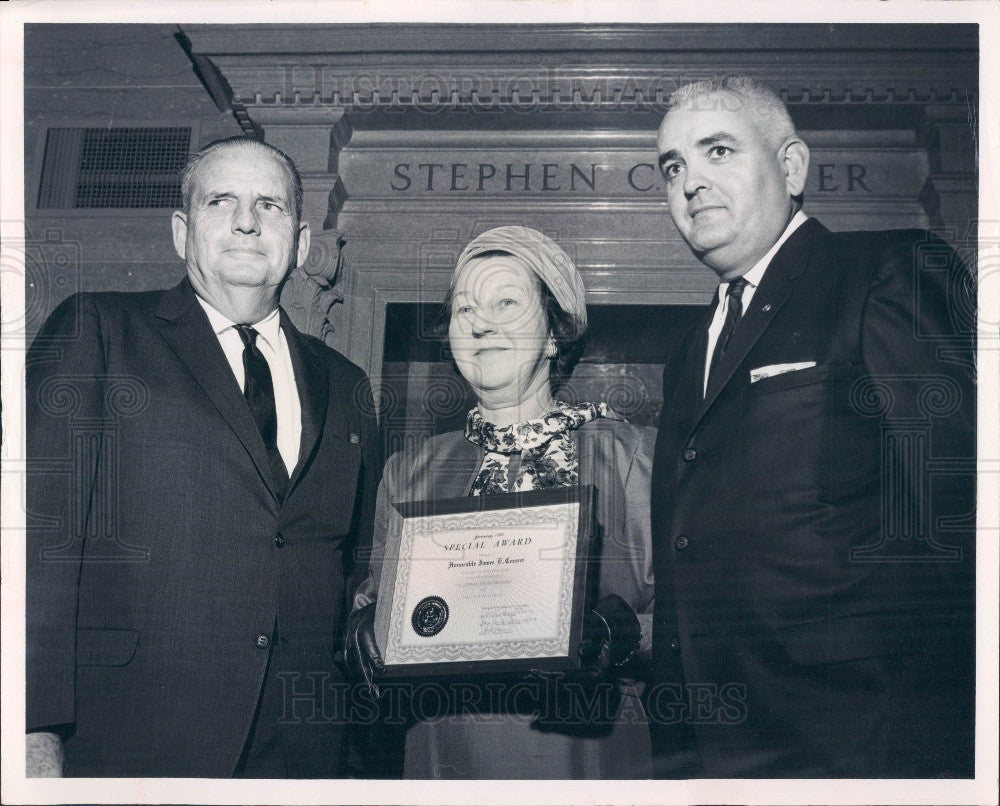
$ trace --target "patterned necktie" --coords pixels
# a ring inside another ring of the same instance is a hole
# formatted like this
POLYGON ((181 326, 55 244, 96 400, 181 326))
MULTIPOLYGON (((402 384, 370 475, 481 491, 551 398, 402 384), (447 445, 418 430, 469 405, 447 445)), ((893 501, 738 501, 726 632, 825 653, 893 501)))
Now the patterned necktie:
POLYGON ((732 281, 729 285, 727 291, 728 302, 726 315, 723 327, 716 342, 709 369, 709 386, 711 383, 713 374, 717 371, 717 367, 729 344, 731 337, 742 317, 742 294, 748 282, 743 276, 732 281))
POLYGON ((278 494, 283 497, 289 479, 287 470, 277 446, 277 421, 274 389, 269 365, 256 344, 257 332, 252 326, 243 324, 234 325, 244 344, 243 363, 245 372, 244 395, 264 442, 274 474, 279 483, 278 494))

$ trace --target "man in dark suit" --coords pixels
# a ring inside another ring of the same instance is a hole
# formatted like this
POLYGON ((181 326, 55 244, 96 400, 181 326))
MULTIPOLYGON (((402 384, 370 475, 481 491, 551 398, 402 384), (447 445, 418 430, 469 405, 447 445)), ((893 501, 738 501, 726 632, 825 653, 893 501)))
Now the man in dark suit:
POLYGON ((309 253, 309 226, 301 221, 302 183, 290 159, 272 146, 242 137, 210 143, 191 159, 183 180, 184 210, 173 213, 174 243, 188 276, 173 289, 144 293, 98 293, 73 296, 57 308, 32 344, 27 369, 28 530, 27 545, 27 709, 28 775, 116 776, 331 777, 339 774, 344 711, 335 707, 340 678, 332 663, 346 610, 345 580, 355 548, 369 540, 380 462, 370 390, 363 372, 324 344, 297 331, 278 304, 282 283, 309 253))
POLYGON ((685 777, 905 777, 972 776, 975 458, 973 297, 970 277, 949 246, 923 231, 833 233, 801 210, 809 153, 778 96, 750 78, 734 77, 682 87, 675 93, 659 131, 658 146, 672 219, 693 253, 721 279, 710 310, 665 367, 663 408, 653 470, 652 516, 656 593, 654 663, 658 679, 649 700, 661 775, 685 777))

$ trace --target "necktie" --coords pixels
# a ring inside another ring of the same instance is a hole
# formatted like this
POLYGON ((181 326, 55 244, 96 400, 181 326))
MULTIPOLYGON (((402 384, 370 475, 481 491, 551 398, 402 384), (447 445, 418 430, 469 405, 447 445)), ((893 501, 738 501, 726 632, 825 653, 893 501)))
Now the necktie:
POLYGON ((741 277, 732 281, 728 286, 727 293, 728 304, 724 323, 713 351, 709 372, 709 386, 711 383, 713 374, 717 371, 717 367, 728 346, 731 337, 742 317, 742 295, 748 281, 741 277))
POLYGON ((272 378, 268 363, 256 345, 257 331, 250 325, 239 324, 234 325, 244 344, 243 361, 245 373, 244 395, 264 442, 275 477, 279 482, 278 495, 283 497, 288 480, 287 470, 277 446, 277 421, 274 390, 272 378))

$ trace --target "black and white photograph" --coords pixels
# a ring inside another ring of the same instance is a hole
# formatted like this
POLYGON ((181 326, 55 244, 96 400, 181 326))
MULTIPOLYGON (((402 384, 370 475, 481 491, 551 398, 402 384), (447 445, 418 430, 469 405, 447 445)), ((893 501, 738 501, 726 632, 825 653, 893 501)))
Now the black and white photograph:
POLYGON ((997 190, 1000 5, 976 0, 854 0, 850 2, 429 2, 405 9, 378 2, 21 2, 2 7, 2 211, 2 798, 5 803, 552 803, 997 803, 1000 478, 1000 209, 997 190))

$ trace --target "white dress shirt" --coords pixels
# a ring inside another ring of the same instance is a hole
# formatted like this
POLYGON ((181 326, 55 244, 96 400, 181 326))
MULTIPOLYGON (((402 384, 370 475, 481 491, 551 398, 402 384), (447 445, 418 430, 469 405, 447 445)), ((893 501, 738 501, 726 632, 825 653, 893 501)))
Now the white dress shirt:
MULTIPOLYGON (((753 297, 773 257, 791 234, 810 217, 800 209, 791 219, 780 237, 766 254, 749 270, 743 276, 747 283, 742 292, 742 315, 748 310, 753 297)), ((724 325, 728 308, 728 295, 729 282, 722 282, 718 287, 717 293, 719 301, 708 332, 708 340, 703 379, 703 397, 707 394, 707 390, 711 358, 724 325)))
MULTIPOLYGON (((275 310, 259 322, 252 325, 257 332, 256 345, 267 362, 271 373, 274 390, 277 421, 277 447, 290 476, 297 463, 301 437, 301 407, 290 355, 285 335, 280 326, 279 310, 275 310)), ((201 298, 197 298, 205 311, 233 372, 240 389, 244 389, 245 373, 243 362, 244 345, 234 323, 201 298)))

